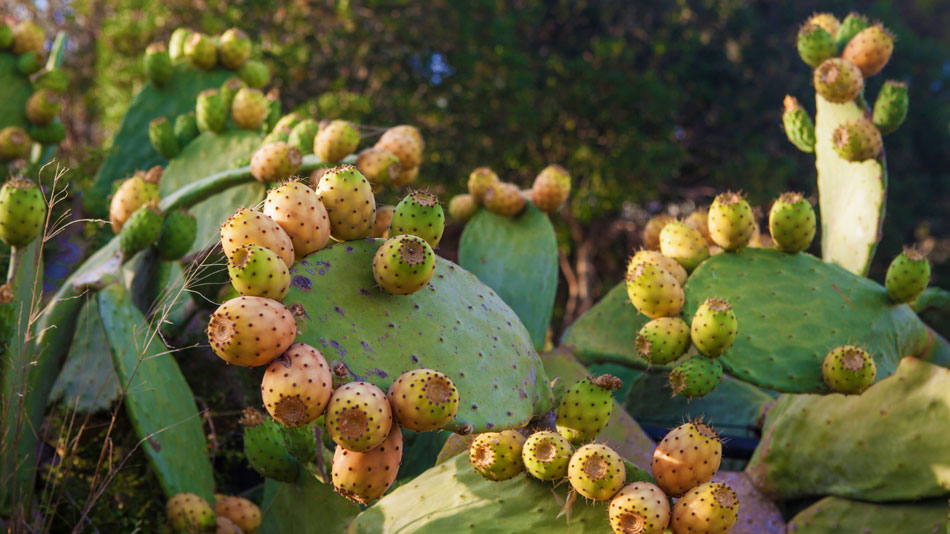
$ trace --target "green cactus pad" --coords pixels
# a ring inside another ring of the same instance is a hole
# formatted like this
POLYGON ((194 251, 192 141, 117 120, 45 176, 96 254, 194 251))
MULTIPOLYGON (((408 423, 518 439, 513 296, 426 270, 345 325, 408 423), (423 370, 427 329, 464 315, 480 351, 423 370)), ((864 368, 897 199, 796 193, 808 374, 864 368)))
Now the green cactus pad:
POLYGON ((322 483, 310 476, 304 476, 299 483, 293 484, 267 479, 264 485, 263 516, 259 534, 312 534, 342 532, 345 527, 360 511, 360 506, 335 492, 332 485, 322 483))
POLYGON ((916 300, 913 304, 913 307, 922 320, 935 329, 942 337, 950 337, 950 291, 940 288, 932 287, 925 290, 916 300))
POLYGON ((125 394, 124 406, 139 436, 143 441, 142 446, 167 496, 182 492, 196 493, 209 502, 213 502, 214 479, 201 417, 194 402, 194 397, 173 356, 161 339, 133 304, 124 287, 114 284, 100 291, 98 298, 100 315, 111 346, 114 366, 125 394))
POLYGON ((887 184, 886 164, 883 153, 878 158, 856 163, 843 160, 833 148, 832 135, 835 129, 845 122, 861 118, 869 111, 862 97, 843 104, 834 104, 816 94, 816 141, 815 148, 820 210, 822 255, 824 260, 835 263, 858 275, 866 275, 881 234, 884 215, 887 184))
POLYGON ((943 496, 950 485, 950 470, 946 469, 949 441, 945 430, 950 423, 950 370, 910 357, 902 359, 896 373, 872 386, 860 396, 810 395, 782 396, 768 413, 762 439, 746 470, 756 485, 766 494, 784 499, 817 495, 829 495, 878 502, 943 496))
POLYGON ((503 217, 483 209, 469 221, 462 234, 459 246, 459 264, 473 273, 484 283, 495 290, 501 297, 517 314, 530 333, 535 349, 543 348, 552 313, 558 280, 558 262, 557 243, 553 228, 547 216, 530 204, 521 215, 516 217, 503 217))
POLYGON ((734 344, 719 358, 726 371, 736 377, 768 389, 785 392, 828 392, 821 376, 821 364, 828 351, 840 345, 855 344, 865 348, 875 358, 879 379, 892 374, 902 356, 921 354, 927 346, 927 329, 908 306, 892 306, 883 287, 873 281, 854 275, 835 265, 824 263, 807 254, 789 255, 772 249, 747 249, 737 253, 716 255, 698 268, 687 281, 685 315, 692 316, 706 298, 723 298, 732 305, 738 321, 738 334, 734 344))
MULTIPOLYGON (((364 534, 384 532, 399 532, 403 534, 434 534, 451 533, 505 534, 517 532, 568 532, 567 517, 558 516, 569 488, 565 483, 552 491, 551 486, 526 476, 519 476, 503 482, 493 482, 484 479, 473 470, 467 454, 458 456, 427 471, 414 480, 397 488, 358 516, 346 530, 346 534, 364 534)), ((602 533, 611 532, 605 507, 589 504, 578 498, 571 510, 570 530, 572 534, 602 533)))
POLYGON ((639 331, 650 319, 636 310, 629 299, 625 283, 621 282, 613 288, 596 304, 571 324, 561 337, 561 345, 571 347, 580 361, 586 364, 597 362, 614 362, 640 369, 645 369, 649 367, 662 369, 670 366, 652 365, 640 356, 636 348, 636 341, 639 331))
POLYGON ((836 497, 826 497, 796 515, 788 524, 788 532, 796 534, 847 534, 860 533, 865 534, 916 533, 943 533, 947 520, 947 502, 944 498, 913 503, 876 504, 849 500, 836 497))
POLYGON ((67 409, 87 413, 108 409, 120 394, 118 379, 115 373, 107 339, 95 300, 90 300, 82 307, 76 328, 76 334, 64 365, 50 395, 50 402, 60 401, 67 409))
POLYGON ((4 126, 18 126, 25 129, 29 128, 30 124, 26 117, 25 110, 26 102, 32 94, 32 89, 29 78, 21 74, 17 69, 17 56, 5 53, 0 53, 0 77, 4 82, 0 94, 0 123, 4 126))
POLYGON ((411 295, 401 296, 384 294, 376 285, 372 272, 372 258, 383 241, 370 239, 334 244, 297 262, 291 270, 291 289, 283 301, 297 316, 298 331, 296 342, 309 344, 319 349, 330 363, 337 360, 343 363, 348 379, 369 381, 385 391, 399 375, 410 369, 432 368, 448 375, 458 388, 461 399, 458 415, 445 429, 454 431, 469 423, 475 432, 507 429, 525 424, 535 415, 549 411, 552 401, 546 377, 526 331, 512 310, 489 288, 479 282, 472 274, 444 259, 438 258, 435 274, 427 287, 411 295))

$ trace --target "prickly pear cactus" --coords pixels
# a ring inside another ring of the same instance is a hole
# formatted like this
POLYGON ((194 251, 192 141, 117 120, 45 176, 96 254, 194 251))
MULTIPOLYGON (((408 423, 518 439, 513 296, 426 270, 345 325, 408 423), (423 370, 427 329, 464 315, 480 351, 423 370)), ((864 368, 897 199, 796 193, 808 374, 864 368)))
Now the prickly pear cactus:
POLYGON ((650 319, 636 310, 630 301, 625 283, 621 282, 613 288, 598 302, 567 328, 561 338, 560 345, 572 348, 578 358, 585 363, 605 361, 618 363, 640 369, 669 367, 665 366, 652 365, 640 356, 636 347, 636 341, 639 331, 650 319))
POLYGON ((17 56, 10 53, 0 53, 0 80, 3 80, 3 86, 0 92, 0 125, 7 126, 19 126, 27 130, 30 124, 26 117, 25 110, 25 105, 32 92, 32 88, 29 78, 20 73, 17 69, 17 56))
POLYGON ((84 413, 107 409, 118 398, 120 391, 118 380, 114 370, 107 337, 102 325, 96 300, 91 298, 83 307, 76 326, 76 333, 68 355, 50 397, 50 401, 60 401, 68 408, 84 413))
POLYGON ((457 416, 445 429, 453 431, 468 429, 480 432, 524 425, 533 416, 550 410, 552 400, 544 370, 527 333, 512 310, 494 292, 465 270, 446 260, 438 258, 435 274, 427 287, 408 296, 388 295, 377 288, 372 272, 372 259, 383 240, 368 239, 334 244, 297 262, 291 270, 291 288, 283 302, 296 316, 298 328, 296 343, 306 343, 319 349, 330 363, 340 362, 348 380, 370 381, 385 391, 402 372, 422 367, 432 368, 446 374, 455 383, 462 401, 457 416))
POLYGON ((558 260, 556 239, 552 225, 545 214, 530 204, 522 214, 516 217, 504 217, 483 209, 469 221, 462 235, 459 246, 459 264, 474 274, 484 283, 496 291, 503 300, 510 305, 528 330, 536 349, 542 349, 553 308, 558 276, 558 260))
POLYGON ((322 483, 310 476, 303 476, 298 483, 282 483, 268 478, 264 485, 264 496, 262 509, 264 512, 262 524, 258 532, 262 534, 311 534, 321 532, 342 532, 345 527, 360 511, 360 506, 335 492, 332 485, 322 483))
POLYGON ((902 533, 943 533, 947 522, 947 499, 937 499, 911 503, 876 504, 833 497, 826 497, 796 515, 788 525, 788 532, 796 534, 840 534, 865 533, 869 534, 902 533))

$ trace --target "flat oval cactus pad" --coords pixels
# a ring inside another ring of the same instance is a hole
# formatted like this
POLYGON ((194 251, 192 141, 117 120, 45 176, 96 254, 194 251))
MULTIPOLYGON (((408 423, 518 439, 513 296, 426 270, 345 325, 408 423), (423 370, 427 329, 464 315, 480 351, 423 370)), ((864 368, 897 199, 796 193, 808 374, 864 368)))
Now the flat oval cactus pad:
POLYGON ((565 331, 561 339, 561 345, 571 347, 577 357, 582 363, 611 362, 625 365, 639 369, 656 368, 665 368, 670 366, 652 366, 638 354, 636 347, 636 338, 641 327, 649 321, 648 317, 639 313, 630 301, 624 281, 615 286, 596 304, 573 322, 565 331))

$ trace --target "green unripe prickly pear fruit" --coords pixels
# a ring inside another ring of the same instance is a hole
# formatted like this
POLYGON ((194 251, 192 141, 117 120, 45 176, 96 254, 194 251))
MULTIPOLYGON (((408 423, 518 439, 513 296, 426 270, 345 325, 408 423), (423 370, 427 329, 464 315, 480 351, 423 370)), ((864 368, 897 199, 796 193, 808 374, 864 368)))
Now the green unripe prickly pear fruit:
POLYGON ((120 248, 126 260, 158 240, 162 229, 163 217, 160 211, 153 205, 146 205, 141 207, 130 216, 123 226, 119 236, 120 248))
POLYGON ((522 458, 522 452, 525 439, 521 433, 515 430, 506 430, 501 432, 488 432, 477 435, 469 448, 470 462, 477 473, 488 480, 497 481, 502 481, 510 479, 522 472, 524 466, 522 458))
POLYGON ((473 195, 465 193, 454 196, 449 202, 448 209, 450 217, 456 222, 463 223, 470 219, 478 211, 478 204, 473 195))
POLYGON ((626 286, 629 299, 640 313, 652 319, 678 315, 682 309, 684 301, 684 293, 682 287, 673 275, 658 265, 649 263, 640 263, 626 274, 626 286))
POLYGON ((213 89, 203 90, 198 96, 196 103, 196 119, 198 128, 200 132, 212 132, 219 133, 225 130, 228 114, 228 109, 221 95, 219 90, 213 89))
POLYGON ((669 375, 669 386, 675 395, 689 399, 702 397, 710 393, 717 387, 721 380, 723 371, 722 367, 718 360, 700 356, 694 356, 673 368, 669 375))
POLYGON ((519 188, 513 184, 501 182, 492 186, 484 195, 483 200, 485 208, 498 215, 509 217, 513 217, 519 214, 524 210, 525 204, 525 200, 519 188))
POLYGON ((805 26, 810 25, 816 25, 826 31, 829 35, 834 36, 836 35, 840 27, 840 23, 836 17, 831 13, 823 12, 825 13, 815 13, 806 21, 805 26))
POLYGON ((781 250, 793 254, 806 250, 811 244, 816 232, 816 216, 813 208, 809 202, 799 193, 788 192, 781 195, 772 206, 769 216, 769 228, 772 239, 781 250))
POLYGON ((244 428, 244 450, 246 458, 253 468, 265 477, 284 482, 296 482, 300 472, 300 466, 296 461, 287 451, 283 442, 280 424, 271 418, 252 408, 246 408, 240 421, 244 428))
POLYGON ((883 146, 881 133, 871 121, 862 117, 842 124, 835 129, 832 135, 832 146, 838 156, 847 161, 859 162, 878 157, 881 153, 883 146))
POLYGON ((5 51, 9 49, 13 44, 14 38, 12 29, 8 23, 4 20, 0 20, 0 51, 5 51))
POLYGON ((0 190, 0 239, 9 246, 16 247, 24 247, 34 240, 41 231, 46 220, 46 203, 39 188, 32 181, 22 178, 13 178, 5 183, 0 190))
POLYGON ((708 211, 708 229, 711 237, 716 244, 725 250, 732 252, 737 251, 746 246, 755 231, 755 220, 750 204, 738 194, 733 192, 718 194, 708 211))
POLYGON ((895 257, 888 268, 885 279, 885 287, 891 300, 896 303, 912 303, 925 290, 930 280, 931 270, 928 260, 920 252, 913 248, 905 248, 902 253, 895 257))
POLYGON ((542 481, 552 481, 561 479, 567 476, 569 462, 573 452, 571 445, 566 438, 555 432, 549 431, 539 431, 528 437, 522 448, 522 458, 525 468, 529 474, 542 481))
POLYGON ((361 151, 358 155, 354 164, 359 171, 372 183, 375 188, 393 184, 399 177, 401 170, 401 166, 398 157, 386 150, 373 147, 369 147, 361 151))
POLYGON ((268 101, 262 92, 256 89, 242 88, 234 96, 231 107, 231 116, 236 126, 242 129, 254 131, 260 129, 266 118, 269 111, 268 101))
POLYGON ((66 136, 66 130, 64 125, 58 121, 54 121, 42 126, 38 125, 32 125, 29 131, 29 135, 31 139, 38 143, 49 146, 59 144, 66 136))
POLYGON ((873 113, 873 122, 882 134, 887 134, 896 130, 906 118, 909 102, 907 84, 888 79, 883 85, 874 104, 873 113))
POLYGON ((487 167, 479 167, 472 171, 468 180, 468 191, 478 203, 482 203, 485 195, 489 189, 496 184, 501 183, 498 175, 491 169, 487 167))
POLYGON ((703 354, 711 358, 718 357, 731 347, 737 335, 738 329, 737 319, 731 306, 725 299, 711 298, 705 301, 697 310, 691 321, 691 339, 694 346, 703 354))
POLYGON ((656 478, 657 485, 670 497, 680 497, 698 485, 710 481, 719 469, 722 458, 722 441, 711 427, 699 421, 691 421, 683 424, 669 431, 655 448, 651 466, 652 473, 656 478))
POLYGON ((59 113, 61 101, 58 94, 49 90, 40 90, 33 93, 27 101, 25 109, 26 115, 30 122, 37 125, 46 125, 53 121, 59 113))
POLYGON ((216 518, 213 508, 203 499, 194 493, 178 493, 170 498, 166 505, 166 516, 173 531, 197 534, 213 530, 216 525, 216 518))
POLYGON ((805 63, 814 68, 821 64, 825 60, 835 55, 836 51, 834 37, 821 27, 816 24, 805 24, 799 31, 797 39, 797 47, 800 57, 805 63))
POLYGON ((613 405, 612 391, 622 388, 622 381, 614 376, 606 374, 595 378, 586 378, 579 381, 569 388, 561 398, 556 410, 556 430, 571 443, 576 445, 594 439, 607 424, 612 413, 613 405))
POLYGON ((43 62, 39 52, 28 52, 17 57, 17 71, 24 75, 29 76, 41 70, 43 66, 43 62))
POLYGON ((148 132, 150 141, 153 147, 161 156, 167 159, 172 159, 180 152, 180 148, 172 126, 165 117, 160 117, 150 121, 148 132))
MULTIPOLYGON (((268 114, 262 129, 263 132, 272 131, 269 135, 265 137, 264 142, 272 142, 267 140, 278 134, 276 126, 281 116, 281 103, 279 99, 279 94, 277 90, 271 90, 266 95, 268 102, 268 114)), ((289 128, 284 132, 274 140, 286 141, 289 137, 290 129, 289 128)))
POLYGON ((789 141, 802 151, 808 153, 813 153, 816 141, 814 124, 811 118, 794 97, 786 95, 784 102, 784 111, 782 116, 784 129, 789 141))
POLYGON ((282 130, 286 131, 288 136, 292 129, 305 119, 299 114, 295 112, 292 112, 285 115, 280 116, 272 128, 272 130, 282 130))
POLYGON ((392 408, 393 416, 400 426, 418 432, 425 432, 437 430, 448 424, 456 416, 460 402, 457 388, 447 375, 431 369, 415 369, 402 374, 393 383, 387 391, 387 397, 392 408))
POLYGON ((671 221, 664 226, 660 232, 659 238, 660 244, 660 252, 664 255, 677 261, 688 272, 692 272, 695 268, 709 257, 709 247, 705 239, 698 230, 681 221, 671 221))
POLYGON ((678 533, 699 532, 706 534, 725 534, 729 532, 737 521, 739 505, 738 499, 735 492, 726 484, 709 482, 695 487, 675 503, 671 516, 671 530, 678 533))
POLYGON ((0 130, 0 160, 7 162, 26 157, 29 151, 32 142, 26 131, 19 127, 15 126, 9 126, 0 130))
POLYGON ((327 210, 331 226, 331 236, 340 241, 352 240, 365 238, 371 233, 375 220, 376 206, 371 184, 366 179, 353 165, 342 165, 325 171, 315 190, 327 210))
POLYGON ((853 11, 844 19, 835 35, 836 47, 838 51, 843 50, 850 40, 861 31, 869 26, 868 20, 863 16, 853 11))
POLYGON ((270 72, 268 68, 263 62, 256 60, 248 60, 237 71, 239 77, 251 88, 261 89, 269 83, 270 79, 270 72))
POLYGON ((876 376, 876 365, 873 359, 863 348, 847 345, 832 349, 826 356, 822 365, 822 377, 829 388, 836 392, 846 394, 860 394, 874 383, 876 376))
POLYGON ((199 133, 195 112, 189 112, 176 117, 174 127, 174 132, 180 148, 187 146, 199 133))
POLYGON ((880 72, 890 59, 894 48, 894 35, 880 24, 875 24, 860 31, 848 42, 841 54, 842 59, 849 61, 857 66, 865 78, 870 77, 880 72))
MULTIPOLYGON (((287 142, 299 150, 304 155, 313 153, 314 140, 319 130, 319 124, 313 119, 307 118, 296 124, 291 130, 288 136, 287 142)), ((369 179, 369 176, 366 172, 361 170, 369 179)))
POLYGON ((217 50, 214 41, 209 37, 199 32, 194 32, 187 37, 184 44, 184 53, 187 58, 192 64, 201 69, 208 70, 213 68, 217 62, 217 50))
POLYGON ((176 260, 184 256, 190 249, 195 239, 197 231, 197 222, 194 216, 183 210, 175 210, 168 214, 164 220, 158 242, 156 246, 160 257, 169 261, 176 260))
POLYGON ((143 61, 144 70, 149 81, 158 87, 162 87, 171 79, 173 72, 173 67, 171 59, 164 43, 151 43, 146 49, 143 61))
POLYGON ((170 58, 174 61, 186 59, 185 52, 185 42, 193 32, 186 28, 177 28, 172 33, 169 40, 168 50, 170 58))
POLYGON ((353 153, 359 144, 360 136, 354 125, 347 121, 335 120, 328 125, 320 129, 314 140, 313 153, 323 161, 329 163, 337 163, 347 156, 353 153))
POLYGON ((233 70, 239 69, 249 59, 251 52, 252 44, 246 33, 239 29, 235 28, 231 28, 223 33, 218 41, 218 54, 221 64, 227 68, 233 70))
POLYGON ((377 283, 383 291, 396 295, 406 295, 414 293, 427 286, 435 272, 435 255, 431 248, 425 240, 419 237, 411 235, 400 235, 388 238, 376 252, 373 262, 373 274, 377 283))
POLYGON ((437 196, 426 192, 417 190, 411 192, 397 205, 391 218, 389 236, 404 234, 413 235, 423 238, 433 249, 438 246, 445 228, 445 220, 444 213, 437 196))
POLYGON ((68 78, 61 69, 53 68, 42 72, 33 82, 33 89, 36 90, 44 89, 52 91, 58 94, 64 94, 68 88, 69 84, 68 78))
POLYGON ((839 58, 830 58, 821 63, 814 71, 813 84, 817 93, 830 102, 837 103, 843 103, 848 102, 860 95, 864 88, 864 78, 859 68, 849 61, 839 58))
POLYGON ((574 452, 569 463, 568 472, 568 478, 573 488, 580 494, 592 500, 605 500, 613 498, 624 485, 626 478, 626 469, 622 458, 613 449, 601 444, 589 444, 581 447, 574 452))
POLYGON ((670 363, 686 353, 690 345, 690 327, 680 317, 661 317, 650 321, 641 328, 636 339, 636 349, 641 358, 652 364, 659 365, 670 363))
POLYGON ((242 295, 249 296, 266 297, 276 300, 281 300, 289 290, 291 278, 287 266, 275 252, 258 245, 246 244, 233 251, 228 260, 228 270, 232 286, 242 295))
POLYGON ((238 77, 232 76, 223 83, 219 89, 221 97, 228 109, 232 109, 233 100, 238 91, 247 86, 245 82, 238 77))
MULTIPOLYGON (((319 441, 315 432, 322 435, 322 421, 318 419, 312 423, 295 426, 281 425, 282 438, 287 450, 293 458, 302 464, 305 464, 316 460, 318 455, 322 453, 324 447, 323 443, 319 441)), ((283 356, 278 358, 275 362, 282 360, 283 356)), ((328 390, 326 396, 329 398, 330 391, 328 390)), ((312 379, 308 376, 307 380, 312 379)))
POLYGON ((42 51, 45 38, 42 29, 35 24, 29 21, 20 21, 12 27, 13 39, 12 50, 15 55, 20 55, 32 52, 38 53, 42 51))

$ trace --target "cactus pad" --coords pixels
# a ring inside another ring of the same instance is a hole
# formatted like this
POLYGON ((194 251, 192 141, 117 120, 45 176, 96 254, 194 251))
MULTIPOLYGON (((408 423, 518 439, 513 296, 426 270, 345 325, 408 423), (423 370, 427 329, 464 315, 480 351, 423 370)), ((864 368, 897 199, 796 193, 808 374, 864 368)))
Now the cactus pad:
POLYGON ((298 484, 282 483, 269 479, 264 484, 263 510, 265 515, 258 534, 311 534, 319 532, 343 532, 344 527, 359 513, 360 507, 335 492, 332 485, 322 483, 310 476, 303 476, 298 484))
POLYGON ((947 521, 947 503, 944 498, 913 503, 876 504, 849 500, 836 497, 826 497, 796 515, 788 525, 788 532, 796 534, 840 534, 865 533, 869 534, 902 533, 943 533, 947 521))
POLYGON ((4 126, 19 126, 27 130, 30 124, 26 118, 25 109, 26 102, 32 94, 32 90, 29 78, 21 74, 17 69, 17 56, 7 53, 0 53, 0 78, 4 81, 0 101, 0 123, 4 126))
POLYGON ((110 355, 108 342, 98 310, 98 304, 92 300, 84 304, 77 323, 75 336, 67 358, 51 393, 50 401, 60 400, 67 409, 74 409, 82 413, 88 413, 106 409, 119 397, 119 385, 110 355))
MULTIPOLYGON (((645 369, 652 366, 637 353, 636 342, 639 330, 651 319, 639 313, 630 302, 625 283, 620 283, 612 289, 596 304, 575 321, 564 333, 561 339, 561 345, 571 347, 582 362, 614 362, 641 369, 645 369)), ((665 368, 653 364, 652 368, 665 368)))

